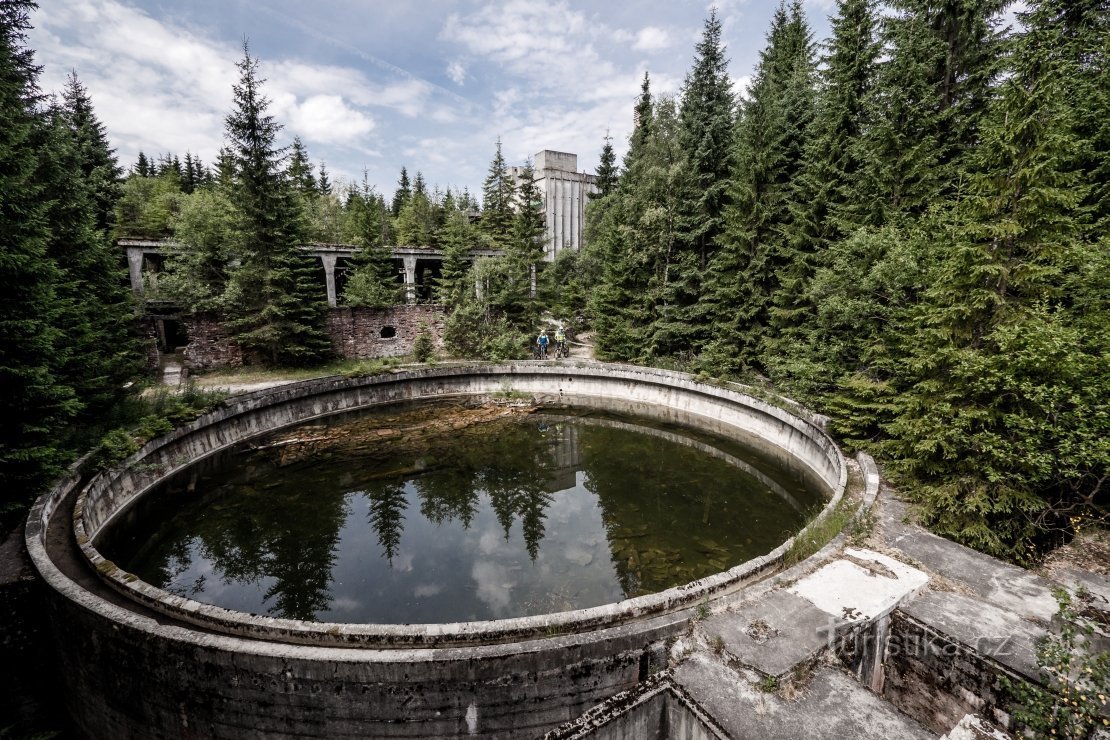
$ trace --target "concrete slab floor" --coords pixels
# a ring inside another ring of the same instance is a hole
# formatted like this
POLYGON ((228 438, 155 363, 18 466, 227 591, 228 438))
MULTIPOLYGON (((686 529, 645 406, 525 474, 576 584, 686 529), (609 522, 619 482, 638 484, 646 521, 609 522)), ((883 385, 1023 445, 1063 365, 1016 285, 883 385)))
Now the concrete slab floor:
POLYGON ((801 597, 783 590, 778 590, 732 611, 715 615, 700 623, 699 629, 711 640, 719 636, 723 650, 743 666, 770 676, 781 677, 798 665, 810 659, 827 646, 834 620, 828 614, 801 597))
POLYGON ((1036 642, 1047 634, 1047 623, 1038 624, 1014 612, 978 599, 951 592, 932 591, 923 594, 900 606, 901 612, 924 625, 1033 680, 1040 676, 1036 660, 1036 642))
POLYGON ((674 668, 674 680, 705 710, 736 740, 825 740, 829 738, 851 738, 855 740, 926 740, 936 740, 936 736, 877 696, 859 685, 855 680, 838 669, 822 665, 816 667, 798 700, 790 701, 774 693, 767 693, 747 681, 739 680, 736 673, 704 653, 695 653, 674 668))
POLYGON ((929 581, 926 574, 891 557, 871 551, 847 548, 842 557, 828 564, 789 587, 788 591, 805 599, 837 619, 848 623, 865 620, 872 620, 890 611, 904 598, 917 592, 929 581))
POLYGON ((903 501, 883 495, 881 537, 889 547, 900 552, 907 560, 918 563, 926 570, 962 585, 987 602, 1012 611, 1022 616, 1048 620, 1056 613, 1058 606, 1052 594, 1053 583, 1042 577, 928 532, 915 525, 902 522, 908 506, 903 501))

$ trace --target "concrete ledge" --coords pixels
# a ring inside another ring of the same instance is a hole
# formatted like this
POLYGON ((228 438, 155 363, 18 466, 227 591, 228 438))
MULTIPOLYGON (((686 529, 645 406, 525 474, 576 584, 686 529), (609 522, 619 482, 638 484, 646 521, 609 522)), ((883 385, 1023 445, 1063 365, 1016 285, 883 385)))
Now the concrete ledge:
POLYGON ((811 527, 838 503, 846 483, 846 467, 838 448, 812 423, 768 403, 725 388, 693 382, 687 375, 636 367, 587 364, 569 366, 521 362, 511 365, 424 369, 360 378, 327 378, 282 386, 237 397, 229 405, 145 446, 118 469, 96 476, 79 496, 73 512, 74 539, 99 577, 120 593, 152 609, 203 628, 240 636, 304 644, 328 644, 392 648, 458 645, 512 641, 601 628, 679 609, 734 589, 780 566, 793 538, 770 552, 723 572, 665 591, 588 609, 512 619, 444 624, 402 625, 326 624, 244 614, 180 597, 147 584, 103 557, 96 547, 97 537, 136 500, 166 477, 200 459, 247 439, 309 420, 366 407, 433 398, 488 397, 500 394, 525 394, 542 403, 640 412, 736 436, 800 467, 830 492, 830 502, 811 527))
POLYGON ((641 368, 579 363, 523 363, 425 369, 363 378, 328 378, 292 384, 233 398, 222 408, 147 445, 122 465, 84 484, 79 466, 36 503, 26 527, 26 548, 46 586, 48 614, 62 664, 59 690, 82 737, 205 737, 284 736, 373 737, 535 737, 644 680, 666 662, 666 641, 686 629, 698 603, 736 593, 780 566, 792 540, 763 556, 716 575, 665 592, 592 609, 511 620, 440 625, 338 625, 254 617, 174 597, 137 580, 103 558, 95 547, 97 535, 163 477, 240 441, 309 420, 371 406, 433 398, 480 398, 524 394, 540 402, 637 412, 735 437, 769 450, 821 483, 832 499, 817 518, 826 517, 844 493, 847 471, 842 454, 823 432, 806 418, 729 389, 694 382, 689 376, 641 368))

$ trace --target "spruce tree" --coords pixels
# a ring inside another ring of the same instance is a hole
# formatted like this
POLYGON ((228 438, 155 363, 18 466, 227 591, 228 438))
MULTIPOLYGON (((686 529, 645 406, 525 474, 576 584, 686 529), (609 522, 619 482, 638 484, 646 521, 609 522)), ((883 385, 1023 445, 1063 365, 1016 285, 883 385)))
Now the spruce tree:
POLYGON ((807 324, 813 319, 816 308, 809 290, 813 275, 830 245, 848 236, 853 226, 840 215, 844 208, 855 205, 858 194, 853 189, 860 166, 859 140, 866 127, 865 100, 873 84, 878 51, 872 0, 840 0, 820 77, 820 95, 802 159, 800 175, 792 182, 788 221, 783 225, 782 257, 770 310, 770 332, 765 344, 764 361, 775 380, 784 380, 796 373, 813 374, 811 328, 807 324))
POLYGON ((513 207, 514 187, 511 175, 503 157, 501 140, 498 138, 494 157, 490 163, 488 172, 483 184, 481 218, 479 224, 481 230, 493 248, 506 249, 511 237, 514 212, 513 207))
MULTIPOLYGON (((1068 39, 1053 2, 1041 2, 1026 17, 1027 29, 1016 42, 1010 71, 981 130, 982 142, 972 157, 966 197, 955 204, 955 223, 929 277, 929 286, 917 310, 905 389, 898 400, 899 417, 890 427, 898 469, 913 476, 929 522, 943 534, 990 553, 1018 560, 1030 559, 1047 534, 1086 518, 1105 519, 1108 513, 1098 497, 1110 452, 1105 430, 1110 414, 1110 372, 1105 361, 1110 345, 1105 318, 1110 313, 1107 238, 1087 241, 1080 213, 1091 188, 1073 154, 1088 147, 1081 110, 1066 93, 1083 66, 1107 51, 1104 41, 1091 35, 1083 54, 1059 54, 1068 39)), ((1088 6, 1087 10, 1106 22, 1106 11, 1088 6)))
POLYGON ((82 175, 91 188, 94 201, 95 228, 102 233, 110 232, 113 224, 115 203, 120 199, 123 170, 119 165, 114 151, 109 145, 106 127, 97 117, 86 89, 77 77, 76 72, 71 72, 61 97, 61 112, 74 139, 82 175))
POLYGON ((401 170, 399 181, 393 197, 391 211, 394 218, 398 217, 402 208, 412 195, 411 185, 407 169, 403 166, 401 170))
POLYGON ((344 302, 350 306, 384 308, 394 305, 401 300, 400 287, 397 282, 391 252, 383 236, 387 212, 384 201, 369 183, 368 174, 364 170, 361 187, 350 186, 345 207, 347 219, 344 235, 346 241, 352 242, 359 247, 353 258, 353 268, 344 290, 344 302))
POLYGON ((444 203, 446 218, 440 239, 443 255, 440 278, 436 287, 436 300, 441 303, 451 312, 458 307, 472 290, 472 282, 469 272, 470 263, 469 252, 476 238, 468 213, 449 191, 444 203))
POLYGON ((103 185, 103 178, 88 176, 85 172, 103 172, 102 165, 90 166, 91 161, 109 162, 106 171, 115 171, 114 159, 106 149, 98 151, 87 136, 89 121, 95 121, 87 97, 65 97, 47 113, 38 174, 48 201, 47 218, 52 228, 47 252, 62 274, 55 296, 59 307, 59 324, 72 354, 61 372, 84 405, 82 416, 85 420, 96 418, 130 393, 128 386, 141 375, 144 355, 138 339, 133 299, 125 281, 126 270, 122 253, 116 249, 109 234, 98 226, 108 220, 101 212, 103 205, 114 206, 101 199, 96 185, 103 185), (77 100, 80 107, 69 109, 77 100), (75 129, 76 120, 84 123, 75 129))
POLYGON ((39 99, 36 83, 39 70, 26 43, 29 15, 36 5, 30 1, 0 3, 0 193, 0 284, 5 285, 0 297, 0 384, 5 390, 0 396, 0 481, 4 486, 0 499, 0 516, 22 510, 58 471, 63 460, 56 439, 79 407, 74 392, 60 380, 58 370, 65 360, 63 339, 53 323, 57 312, 55 287, 61 276, 47 254, 49 232, 43 186, 37 180, 36 130, 41 125, 34 112, 39 99))
POLYGON ((515 195, 516 206, 512 226, 512 237, 506 250, 505 259, 512 279, 509 305, 505 306, 506 312, 516 324, 527 330, 538 320, 540 311, 536 286, 537 267, 544 257, 543 238, 545 228, 542 196, 535 184, 534 171, 531 164, 527 164, 520 173, 515 195))
POLYGON ((258 75, 259 64, 245 43, 243 58, 237 65, 240 75, 238 83, 233 86, 234 106, 224 122, 227 144, 235 168, 231 192, 240 211, 239 246, 242 264, 232 275, 229 286, 230 328, 236 340, 259 360, 277 365, 305 365, 329 356, 331 349, 324 328, 327 306, 315 275, 319 267, 299 249, 303 239, 303 221, 292 187, 281 171, 283 151, 274 142, 281 127, 267 111, 270 101, 262 95, 263 80, 258 75))
POLYGON ((193 158, 191 152, 187 151, 184 160, 184 173, 182 181, 182 191, 187 194, 191 194, 195 189, 198 183, 194 167, 193 158))
POLYGON ((658 353, 666 354, 699 349, 709 337, 708 305, 703 302, 706 271, 725 226, 725 216, 733 167, 732 139, 735 117, 735 104, 721 34, 721 24, 714 9, 705 23, 701 40, 696 47, 694 66, 685 79, 680 106, 680 142, 686 157, 681 186, 679 226, 681 233, 678 249, 670 258, 660 315, 653 342, 658 353))
POLYGON ((145 153, 140 150, 136 163, 132 169, 132 173, 140 177, 149 177, 153 175, 153 168, 145 154, 145 153))
POLYGON ((619 173, 616 163, 615 153, 612 146, 612 139, 607 132, 600 157, 599 165, 596 171, 596 178, 597 192, 590 195, 590 199, 606 196, 616 189, 619 173))
POLYGON ((332 184, 329 177, 325 162, 322 161, 319 166, 319 170, 317 186, 320 193, 324 195, 330 195, 332 191, 332 184))
POLYGON ((638 106, 639 122, 631 138, 631 145, 617 191, 598 203, 606 205, 598 224, 591 226, 588 256, 601 264, 603 279, 588 299, 600 354, 609 359, 640 360, 663 354, 668 350, 655 345, 659 318, 665 311, 665 288, 679 243, 680 187, 684 157, 679 134, 680 125, 674 101, 665 97, 653 105, 646 82, 638 106))
POLYGON ((892 3, 896 12, 884 19, 882 34, 887 58, 879 65, 876 82, 866 104, 873 123, 859 143, 860 167, 857 204, 842 211, 846 219, 857 224, 880 225, 924 214, 929 207, 957 193, 967 157, 978 140, 978 124, 986 110, 997 68, 1000 40, 994 27, 1005 0, 975 0, 965 3, 934 4, 923 0, 898 0, 892 3))
POLYGON ((307 150, 299 136, 295 136, 290 150, 287 172, 295 190, 304 197, 314 196, 317 192, 317 183, 313 171, 313 165, 309 159, 307 150))
POLYGON ((799 2, 795 0, 789 11, 781 4, 774 16, 768 38, 737 124, 735 151, 736 168, 726 230, 720 239, 722 245, 710 266, 706 308, 713 321, 713 340, 706 353, 706 362, 719 371, 763 370, 762 349, 769 332, 771 299, 778 288, 779 272, 789 258, 782 232, 790 222, 791 209, 813 113, 815 67, 809 29, 799 2))

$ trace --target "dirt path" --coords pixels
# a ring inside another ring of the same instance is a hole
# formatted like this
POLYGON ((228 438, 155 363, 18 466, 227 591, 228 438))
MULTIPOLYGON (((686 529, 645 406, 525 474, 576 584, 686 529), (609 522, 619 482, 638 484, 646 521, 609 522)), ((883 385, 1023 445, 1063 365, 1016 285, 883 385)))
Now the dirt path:
POLYGON ((577 335, 575 341, 568 341, 570 358, 596 360, 595 349, 593 342, 594 332, 585 332, 577 335))

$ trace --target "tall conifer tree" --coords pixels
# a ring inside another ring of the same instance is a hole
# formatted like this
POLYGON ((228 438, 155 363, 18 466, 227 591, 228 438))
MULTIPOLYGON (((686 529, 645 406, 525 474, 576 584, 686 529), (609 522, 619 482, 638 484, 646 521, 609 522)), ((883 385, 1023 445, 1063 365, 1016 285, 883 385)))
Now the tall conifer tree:
POLYGON ((5 287, 0 293, 0 384, 4 389, 0 396, 0 515, 23 509, 57 470, 62 461, 56 438, 79 407, 73 390, 60 381, 58 370, 64 361, 62 338, 52 323, 57 313, 55 287, 60 277, 47 252, 49 236, 43 187, 36 179, 35 131, 40 125, 34 112, 39 99, 36 81, 39 70, 26 43, 29 15, 36 5, 29 0, 0 3, 0 193, 0 283, 5 287))
POLYGON ((653 344, 657 353, 668 354, 699 348, 707 340, 709 331, 708 306, 703 301, 707 267, 718 246, 718 240, 724 229, 733 164, 732 142, 735 119, 735 105, 721 33, 721 23, 714 8, 705 22, 701 39, 696 47, 694 64, 685 81, 681 99, 679 137, 686 159, 681 186, 679 228, 681 232, 679 247, 670 257, 653 344))
POLYGON ((243 58, 237 65, 241 76, 233 89, 235 106, 224 122, 228 148, 235 168, 232 192, 241 214, 238 242, 243 264, 232 274, 229 325, 240 344, 264 363, 305 365, 327 357, 332 349, 323 330, 327 307, 315 278, 316 264, 299 250, 303 239, 303 219, 290 184, 281 171, 283 151, 274 144, 281 125, 267 111, 270 102, 262 93, 263 80, 258 76, 259 64, 245 43, 243 58))
POLYGON ((606 196, 616 188, 619 174, 616 164, 616 159, 612 144, 612 138, 606 133, 598 167, 596 171, 597 183, 597 193, 591 194, 590 198, 602 197, 606 196))
POLYGON ((101 211, 102 206, 115 207, 101 198, 96 185, 104 185, 102 165, 91 166, 93 161, 109 162, 108 171, 114 171, 114 159, 107 150, 98 150, 88 133, 95 121, 87 97, 66 97, 48 111, 39 174, 49 206, 46 214, 52 229, 48 252, 61 272, 62 279, 58 287, 59 325, 72 352, 63 372, 84 406, 82 417, 94 419, 130 393, 128 386, 141 375, 144 356, 139 343, 133 298, 124 279, 125 271, 123 256, 99 224, 108 221, 101 211), (73 121, 82 121, 80 128, 74 128, 73 121))
POLYGON ((494 248, 506 248, 511 238, 512 226, 514 215, 513 203, 514 199, 514 185, 502 153, 502 144, 498 137, 494 156, 490 163, 488 173, 483 185, 480 228, 494 248))
MULTIPOLYGON (((905 390, 898 399, 899 417, 890 427, 900 469, 913 473, 930 522, 938 531, 987 552, 1021 560, 1031 556, 1037 537, 1087 517, 1105 519, 1110 513, 1098 493, 1106 477, 1110 448, 1105 432, 1110 413, 1110 338, 1105 319, 1110 311, 1110 261, 1105 234, 1095 243, 1085 240, 1080 208, 1091 188, 1073 154, 1088 147, 1080 107, 1067 93, 1085 66, 1107 51, 1104 41, 1090 34, 1069 55, 1066 25, 1053 1, 1036 3, 1016 44, 1012 68, 990 113, 981 125, 982 142, 972 157, 967 196, 955 204, 956 223, 930 275, 929 286, 916 312, 905 390)), ((1104 25, 1107 11, 1086 7, 1104 25)))
POLYGON ((782 234, 791 217, 791 200, 796 194, 795 181, 799 174, 814 105, 814 61, 809 29, 799 2, 795 0, 789 11, 781 4, 776 12, 747 98, 743 103, 736 133, 736 171, 726 233, 721 238, 722 246, 710 267, 707 309, 713 320, 714 339, 706 355, 711 366, 732 372, 744 368, 762 369, 761 347, 769 332, 771 299, 778 286, 779 271, 787 258, 782 234))
POLYGON ((878 51, 872 0, 840 0, 820 77, 822 82, 814 119, 805 147, 800 176, 793 180, 788 222, 783 226, 782 259, 770 313, 770 330, 765 347, 765 361, 776 380, 810 363, 809 322, 815 309, 809 289, 813 274, 829 246, 847 236, 853 228, 840 214, 846 207, 854 206, 859 195, 853 189, 860 164, 859 140, 866 127, 865 100, 873 84, 878 51))

